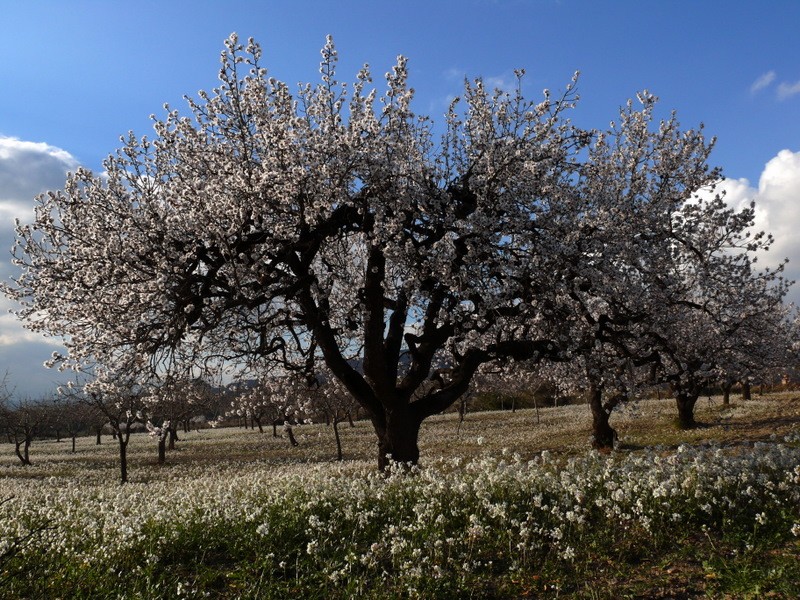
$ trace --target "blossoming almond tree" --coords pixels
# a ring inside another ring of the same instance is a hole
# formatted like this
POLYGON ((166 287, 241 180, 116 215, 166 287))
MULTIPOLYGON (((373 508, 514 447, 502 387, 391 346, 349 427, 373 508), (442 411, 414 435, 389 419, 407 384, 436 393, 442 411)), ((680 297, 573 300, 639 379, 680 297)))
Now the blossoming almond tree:
POLYGON ((309 406, 306 412, 314 411, 315 414, 319 414, 328 424, 332 425, 337 451, 337 460, 343 461, 343 454, 340 434, 338 429, 340 423, 347 418, 353 426, 353 413, 357 410, 357 406, 353 398, 344 387, 341 382, 330 374, 331 373, 324 369, 316 375, 316 379, 310 389, 309 406))
MULTIPOLYGON (((572 284, 568 297, 578 321, 573 334, 585 339, 582 361, 593 414, 595 445, 610 448, 615 434, 607 420, 613 408, 635 394, 636 388, 654 381, 642 375, 648 370, 673 387, 682 427, 693 427, 693 406, 701 388, 710 382, 717 366, 734 355, 723 351, 742 330, 742 323, 760 314, 780 314, 789 283, 782 279, 783 268, 756 272, 756 254, 770 248, 772 237, 751 231, 755 207, 730 208, 714 190, 722 172, 707 165, 714 141, 705 139, 702 129, 682 130, 675 114, 657 123, 655 119, 656 97, 646 92, 638 94, 639 110, 630 101, 607 133, 598 134, 577 181, 573 211, 583 215, 575 230, 563 232, 572 284)), ((773 339, 750 335, 751 350, 775 344, 773 339)))
MULTIPOLYGON (((730 404, 730 393, 734 383, 738 382, 748 385, 752 382, 775 383, 792 374, 800 358, 798 354, 800 335, 797 307, 783 304, 782 298, 774 298, 771 303, 762 297, 762 301, 740 305, 737 312, 729 316, 725 323, 727 333, 715 364, 723 392, 723 404, 730 404)), ((757 292, 757 297, 764 296, 757 292)))
POLYGON ((232 397, 226 417, 237 416, 250 421, 252 427, 256 425, 261 433, 265 432, 262 425, 266 422, 272 425, 273 437, 278 437, 277 426, 300 421, 310 412, 311 404, 309 385, 297 375, 286 377, 265 377, 261 380, 236 382, 229 387, 232 397))
POLYGON ((646 333, 653 336, 659 348, 656 372, 657 381, 668 383, 674 395, 678 411, 678 424, 682 429, 695 427, 694 407, 703 389, 732 377, 740 380, 770 372, 786 372, 796 364, 796 355, 792 351, 792 341, 795 336, 793 323, 788 319, 789 308, 782 303, 789 283, 778 279, 777 271, 748 275, 748 281, 740 280, 741 286, 721 296, 705 294, 702 311, 680 306, 670 306, 646 333))
POLYGON ((165 120, 155 120, 156 139, 128 137, 123 147, 106 161, 103 177, 82 169, 69 176, 64 190, 39 197, 34 224, 20 226, 16 255, 23 274, 7 292, 25 304, 21 314, 30 328, 65 337, 68 354, 53 361, 74 369, 96 360, 112 371, 149 368, 163 372, 176 365, 242 364, 269 361, 287 371, 304 369, 320 358, 363 407, 379 438, 379 462, 418 460, 417 435, 422 420, 452 404, 465 389, 478 366, 497 357, 528 358, 556 353, 542 315, 556 302, 557 282, 551 282, 557 241, 546 235, 551 204, 572 171, 576 154, 589 137, 573 128, 562 115, 575 99, 571 85, 563 96, 530 103, 519 93, 490 92, 480 80, 466 85, 464 97, 449 109, 442 143, 435 145, 429 122, 411 112, 412 89, 407 84, 406 58, 399 57, 382 96, 366 89, 372 77, 365 66, 351 88, 335 80, 336 51, 330 39, 322 51, 321 84, 302 86, 296 96, 259 65, 261 50, 252 40, 245 48, 232 36, 222 57, 219 88, 190 101, 191 117, 170 109, 165 120), (437 365, 448 366, 435 387, 422 385, 437 373, 437 365))
POLYGON ((14 445, 15 453, 22 465, 27 466, 32 464, 30 458, 30 447, 45 421, 47 415, 44 402, 25 399, 20 401, 12 402, 8 393, 4 392, 0 400, 0 429, 7 438, 9 443, 14 445))
POLYGON ((248 387, 241 383, 231 384, 230 388, 233 394, 229 408, 223 416, 223 418, 235 417, 244 419, 245 428, 249 421, 251 428, 257 426, 260 432, 264 433, 264 423, 271 423, 273 428, 273 437, 278 437, 277 426, 284 421, 281 402, 275 402, 271 389, 271 380, 256 382, 255 387, 247 389, 252 384, 248 382, 248 387))
POLYGON ((147 408, 141 391, 138 384, 121 376, 107 377, 100 368, 98 376, 82 385, 73 386, 71 381, 65 392, 69 395, 73 395, 86 405, 105 417, 118 445, 120 473, 120 484, 128 483, 128 446, 134 426, 142 423, 145 419, 143 409, 147 408))

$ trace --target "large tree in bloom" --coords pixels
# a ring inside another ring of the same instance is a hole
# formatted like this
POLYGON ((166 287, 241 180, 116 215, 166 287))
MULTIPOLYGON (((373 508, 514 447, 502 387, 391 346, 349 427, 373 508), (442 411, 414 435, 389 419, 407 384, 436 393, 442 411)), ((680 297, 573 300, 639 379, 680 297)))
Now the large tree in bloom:
POLYGON ((630 100, 608 131, 596 134, 571 194, 561 207, 579 218, 565 218, 562 253, 571 283, 567 298, 576 321, 572 336, 585 339, 578 365, 593 413, 595 446, 612 446, 615 434, 608 424, 610 413, 621 402, 636 395, 637 389, 660 381, 672 384, 682 427, 694 426, 693 408, 701 388, 718 377, 723 358, 734 368, 734 356, 764 352, 775 341, 754 333, 757 315, 780 320, 789 283, 782 278, 783 267, 757 272, 756 255, 770 248, 773 239, 763 232, 752 232, 755 211, 752 205, 738 210, 727 206, 723 195, 715 190, 722 172, 707 165, 714 141, 705 139, 702 128, 683 130, 674 113, 662 121, 655 120, 656 97, 644 91, 637 96, 639 108, 630 100), (735 344, 744 346, 743 337, 748 338, 748 350, 734 352, 725 350, 735 344), (747 337, 742 324, 752 322, 747 337))
MULTIPOLYGON (((604 251, 640 265, 644 251, 629 252, 636 233, 607 226, 631 207, 644 206, 633 186, 624 200, 602 171, 603 152, 587 150, 594 136, 574 127, 564 115, 575 102, 574 80, 562 94, 528 102, 520 92, 488 91, 481 80, 466 83, 463 96, 451 103, 437 140, 431 121, 412 112, 405 57, 398 58, 382 95, 370 88, 371 74, 365 65, 350 87, 336 80, 337 54, 330 38, 322 51, 321 83, 291 92, 287 85, 270 77, 260 63, 260 48, 252 40, 244 47, 231 35, 223 53, 219 87, 190 100, 188 116, 169 108, 164 120, 155 119, 155 138, 128 136, 122 148, 106 160, 102 177, 82 169, 68 178, 65 189, 39 197, 34 224, 19 226, 16 256, 23 273, 5 291, 23 303, 21 315, 30 328, 64 337, 68 353, 52 361, 79 370, 95 362, 112 373, 230 368, 314 374, 320 361, 363 407, 376 430, 381 468, 390 460, 417 462, 419 426, 425 418, 445 409, 463 394, 480 365, 496 360, 565 359, 591 341, 573 334, 577 323, 594 320, 599 333, 612 322, 587 304, 579 315, 576 304, 604 302, 625 292, 617 262, 601 260, 604 251), (603 195, 600 202, 586 202, 586 192, 603 195)), ((680 205, 712 178, 705 167, 706 147, 699 133, 681 146, 679 132, 669 132, 660 143, 669 164, 653 160, 627 166, 653 174, 672 205, 680 205)), ((658 231, 644 230, 636 242, 644 247, 664 242, 658 231)))
POLYGON ((466 86, 463 98, 448 110, 442 141, 435 144, 428 120, 412 113, 405 58, 399 57, 382 96, 367 88, 372 78, 366 66, 350 88, 335 79, 336 52, 330 39, 322 51, 321 84, 302 86, 296 95, 259 65, 260 49, 252 40, 245 49, 232 35, 223 54, 219 88, 190 101, 191 116, 170 110, 164 120, 156 120, 154 140, 129 136, 124 146, 106 161, 102 177, 82 169, 69 177, 64 190, 39 197, 35 224, 19 227, 18 261, 23 271, 10 293, 25 304, 21 314, 31 328, 65 337, 68 353, 54 360, 74 369, 96 360, 112 373, 148 367, 163 372, 174 367, 272 363, 286 370, 311 368, 320 358, 365 409, 379 437, 379 460, 417 461, 417 432, 423 419, 448 407, 464 392, 478 366, 497 357, 529 358, 555 352, 542 316, 558 303, 552 259, 558 255, 557 241, 547 234, 551 202, 569 178, 577 153, 587 136, 573 129, 562 114, 573 102, 571 85, 563 96, 529 103, 520 95, 488 91, 480 80, 466 86))

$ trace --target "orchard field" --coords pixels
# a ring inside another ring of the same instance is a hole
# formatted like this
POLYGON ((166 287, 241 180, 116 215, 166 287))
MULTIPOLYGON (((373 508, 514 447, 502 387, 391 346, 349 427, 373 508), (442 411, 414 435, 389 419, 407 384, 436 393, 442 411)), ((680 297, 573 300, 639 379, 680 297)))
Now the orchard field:
POLYGON ((366 64, 350 83, 341 81, 333 36, 320 49, 319 82, 294 86, 269 75, 258 42, 230 34, 219 57, 218 85, 152 117, 152 136, 129 133, 97 173, 83 166, 69 173, 62 189, 36 196, 33 223, 17 222, 13 255, 17 274, 0 286, 28 330, 64 342, 45 364, 77 374, 60 401, 0 402, 9 443, 0 447, 0 594, 8 598, 651 598, 800 597, 800 394, 767 396, 730 406, 700 394, 710 387, 778 380, 798 366, 800 318, 785 300, 791 283, 783 262, 761 270, 757 260, 778 240, 756 229, 756 204, 726 204, 722 169, 708 162, 715 142, 700 126, 685 129, 673 111, 664 119, 656 95, 640 90, 601 129, 576 126, 579 73, 563 86, 528 97, 524 69, 514 69, 514 84, 503 90, 483 78, 467 79, 442 116, 416 113, 407 57, 399 55, 379 86, 366 64), (467 396, 532 394, 546 386, 589 404, 508 412, 444 414, 467 396), (175 425, 195 415, 225 413, 267 423, 327 414, 338 426, 303 425, 278 435, 233 427, 187 432, 169 453, 175 425), (75 429, 108 424, 121 436, 119 466, 114 442, 34 440, 38 425, 75 429), (675 400, 628 403, 650 389, 669 389, 675 400), (157 439, 135 433, 123 458, 132 422, 141 421, 157 439), (371 419, 350 426, 341 421, 357 407, 371 419), (344 460, 334 460, 341 429, 344 460))
POLYGON ((688 432, 674 429, 674 401, 648 400, 618 413, 612 420, 620 435, 618 450, 605 454, 588 451, 591 419, 585 405, 506 412, 469 413, 462 423, 455 413, 427 419, 420 434, 421 465, 380 476, 375 467, 376 440, 369 422, 340 426, 345 460, 337 463, 332 428, 320 424, 296 426, 297 448, 271 432, 237 428, 205 429, 184 434, 163 465, 156 463, 156 443, 145 434, 133 434, 129 448, 130 483, 119 486, 116 446, 109 436, 97 447, 94 437, 79 438, 74 454, 69 441, 36 441, 31 448, 31 466, 22 467, 9 444, 0 444, 0 598, 18 598, 740 598, 757 597, 796 598, 800 593, 800 394, 785 392, 723 406, 719 398, 702 399, 696 410, 703 427, 688 432))

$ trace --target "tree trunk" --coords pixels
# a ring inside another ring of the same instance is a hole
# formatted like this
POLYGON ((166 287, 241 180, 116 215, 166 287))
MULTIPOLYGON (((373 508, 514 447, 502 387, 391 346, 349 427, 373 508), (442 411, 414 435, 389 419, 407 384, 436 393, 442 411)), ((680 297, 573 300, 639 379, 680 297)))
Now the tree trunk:
POLYGON ((723 406, 730 406, 730 399, 731 391, 733 384, 732 382, 725 382, 722 387, 723 393, 723 406))
POLYGON ((347 411, 346 414, 349 424, 350 427, 354 429, 355 425, 351 411, 347 411))
POLYGON ((419 459, 418 437, 421 424, 421 420, 411 415, 407 405, 393 410, 386 409, 384 422, 372 420, 378 437, 378 464, 379 470, 385 471, 392 463, 417 464, 419 459))
POLYGON ((293 433, 293 429, 291 425, 287 424, 286 423, 285 427, 289 440, 292 446, 298 446, 299 444, 295 438, 293 433))
POLYGON ((124 484, 128 482, 127 455, 127 450, 128 436, 123 436, 121 432, 115 432, 115 436, 118 441, 120 458, 120 470, 121 484, 124 484))
POLYGON ((459 422, 463 423, 468 409, 467 404, 468 397, 467 394, 463 394, 458 404, 459 422))
POLYGON ((336 445, 337 447, 337 458, 338 462, 343 460, 343 456, 341 442, 338 428, 339 420, 337 417, 334 417, 332 422, 336 445))
POLYGON ((596 386, 590 386, 589 403, 592 415, 592 430, 593 434, 592 447, 599 450, 609 450, 613 449, 617 434, 616 430, 610 426, 609 421, 610 413, 604 408, 602 400, 603 396, 601 387, 596 386))
POLYGON ((697 424, 694 418, 694 408, 699 395, 698 393, 680 391, 675 393, 675 398, 678 411, 678 428, 685 430, 695 428, 697 424))
POLYGON ((168 429, 168 450, 175 450, 175 444, 179 439, 176 428, 171 425, 168 429))
POLYGON ((274 420, 272 424, 273 433, 273 437, 276 438, 278 437, 277 428, 278 424, 282 422, 279 420, 274 420))
POLYGON ((742 399, 748 401, 752 399, 751 390, 751 386, 750 382, 742 382, 742 399))
POLYGON ((76 436, 77 435, 73 434, 71 440, 72 438, 72 453, 75 453, 76 451, 76 436))
POLYGON ((264 432, 261 418, 255 418, 254 416, 254 418, 259 430, 259 432, 263 434, 264 432))
POLYGON ((27 437, 23 440, 15 443, 15 451, 22 464, 26 466, 31 465, 29 457, 29 451, 30 441, 27 437))
POLYGON ((102 426, 98 428, 96 430, 96 445, 101 445, 102 426))
POLYGON ((165 464, 166 455, 166 451, 167 437, 169 436, 160 435, 158 441, 158 464, 162 465, 165 464))

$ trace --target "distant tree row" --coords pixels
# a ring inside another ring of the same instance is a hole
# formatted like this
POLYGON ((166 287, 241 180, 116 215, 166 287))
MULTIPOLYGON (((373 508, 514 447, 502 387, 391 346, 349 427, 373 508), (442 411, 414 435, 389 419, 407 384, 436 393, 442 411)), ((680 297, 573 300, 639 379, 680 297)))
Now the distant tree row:
POLYGON ((110 396, 87 392, 81 387, 62 391, 50 398, 16 400, 5 390, 0 399, 0 432, 14 450, 22 465, 31 465, 30 448, 35 440, 71 441, 71 451, 76 453, 76 437, 94 435, 97 445, 101 444, 101 434, 112 435, 119 445, 120 473, 123 483, 128 479, 127 449, 131 433, 146 432, 157 442, 158 463, 164 463, 167 450, 174 450, 180 432, 189 433, 191 429, 224 426, 257 427, 263 434, 265 425, 271 426, 274 437, 278 435, 278 427, 284 429, 292 444, 298 445, 290 426, 308 422, 322 422, 332 426, 338 460, 344 459, 338 426, 345 420, 354 425, 353 420, 359 418, 359 408, 350 395, 335 380, 315 381, 310 388, 307 381, 290 378, 281 381, 275 380, 236 382, 224 387, 214 387, 200 380, 173 381, 168 384, 146 389, 138 385, 136 393, 110 396))

